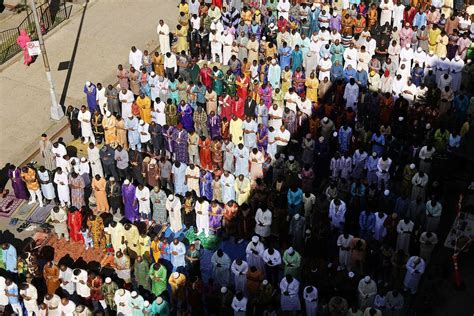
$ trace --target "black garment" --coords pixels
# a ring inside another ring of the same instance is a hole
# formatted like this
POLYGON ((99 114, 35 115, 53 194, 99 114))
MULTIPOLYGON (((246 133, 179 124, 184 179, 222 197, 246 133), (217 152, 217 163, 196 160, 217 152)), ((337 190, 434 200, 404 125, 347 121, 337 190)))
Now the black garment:
POLYGON ((115 182, 113 186, 112 186, 111 182, 107 180, 106 187, 106 192, 109 203, 111 208, 112 208, 113 212, 116 212, 117 209, 122 209, 122 207, 121 186, 115 182))
POLYGON ((245 116, 255 116, 255 110, 257 106, 257 104, 255 100, 251 99, 252 100, 247 100, 244 105, 244 112, 245 116))
POLYGON ((159 156, 164 147, 163 136, 162 130, 162 126, 158 124, 151 124, 150 123, 148 132, 150 133, 151 137, 151 143, 153 147, 153 153, 159 156))
POLYGON ((116 179, 119 179, 118 174, 116 169, 114 157, 115 155, 115 151, 111 147, 106 145, 100 151, 100 158, 102 162, 105 177, 106 176, 112 176, 116 179))
POLYGON ((80 123, 78 119, 79 109, 72 107, 73 108, 68 108, 66 115, 67 115, 70 126, 71 134, 73 135, 74 139, 77 139, 81 137, 81 130, 80 123))

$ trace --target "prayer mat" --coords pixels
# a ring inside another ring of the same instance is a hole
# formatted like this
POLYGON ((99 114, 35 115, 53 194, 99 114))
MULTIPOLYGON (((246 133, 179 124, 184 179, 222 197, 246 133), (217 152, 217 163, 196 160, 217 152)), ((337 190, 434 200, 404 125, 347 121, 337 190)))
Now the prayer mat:
POLYGON ((37 208, 39 204, 35 203, 31 204, 27 204, 30 202, 29 201, 24 201, 17 209, 13 215, 12 216, 19 219, 19 220, 26 221, 32 212, 37 208))
POLYGON ((0 216, 3 217, 10 217, 10 216, 24 201, 25 200, 18 199, 13 195, 7 195, 5 198, 0 201, 0 216))
MULTIPOLYGON (((88 150, 88 144, 85 144, 79 139, 74 140, 68 144, 68 147, 75 147, 77 150, 77 156, 80 157, 87 157, 88 155, 87 148, 88 150)), ((98 146, 99 150, 103 147, 103 144, 101 144, 98 146)))
POLYGON ((454 221, 451 229, 444 243, 445 247, 453 249, 457 248, 458 251, 462 249, 463 252, 468 252, 470 248, 469 245, 472 241, 474 234, 474 215, 468 213, 462 212, 459 217, 454 221))
POLYGON ((51 234, 51 238, 47 241, 46 245, 51 246, 54 250, 54 259, 57 263, 62 258, 68 254, 72 259, 76 260, 80 258, 87 262, 95 261, 99 263, 103 261, 105 257, 105 253, 103 249, 95 248, 90 248, 86 250, 83 242, 66 241, 64 238, 60 239, 59 240, 56 234, 51 234))
POLYGON ((45 222, 49 216, 51 211, 54 206, 55 205, 49 204, 42 207, 39 207, 35 209, 28 219, 29 222, 37 223, 41 223, 40 224, 45 222))

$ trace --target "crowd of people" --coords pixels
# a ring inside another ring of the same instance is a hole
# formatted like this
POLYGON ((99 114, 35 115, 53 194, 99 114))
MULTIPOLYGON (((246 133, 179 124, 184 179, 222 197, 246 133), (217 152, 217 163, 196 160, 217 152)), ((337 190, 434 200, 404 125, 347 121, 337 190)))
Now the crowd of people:
POLYGON ((2 188, 9 179, 16 197, 33 203, 54 204, 49 220, 56 236, 105 251, 100 267, 90 268, 24 254, 6 242, 0 252, 0 267, 9 273, 0 279, 0 304, 22 316, 23 308, 30 315, 223 315, 231 313, 235 315, 405 315, 435 248, 445 198, 437 180, 436 161, 452 157, 465 145, 473 115, 472 12, 459 1, 400 0, 366 1, 214 0, 180 0, 175 32, 161 19, 157 26, 159 47, 154 53, 132 46, 128 65, 117 65, 117 86, 88 82, 84 86, 86 105, 66 108, 72 135, 88 146, 84 156, 75 148, 42 134, 40 167, 6 165, 2 171, 2 188), (205 262, 213 267, 209 274, 204 267, 205 262))

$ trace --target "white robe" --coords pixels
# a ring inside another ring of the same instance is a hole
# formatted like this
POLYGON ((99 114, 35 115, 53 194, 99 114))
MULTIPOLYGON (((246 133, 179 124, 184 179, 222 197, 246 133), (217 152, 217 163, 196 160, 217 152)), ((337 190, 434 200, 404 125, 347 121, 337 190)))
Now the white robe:
POLYGON ((175 252, 178 254, 176 255, 171 254, 171 262, 174 268, 180 267, 184 267, 185 265, 185 259, 186 249, 183 243, 180 242, 176 245, 173 243, 170 244, 170 252, 175 252))
POLYGON ((315 316, 317 315, 318 303, 318 291, 316 287, 312 286, 308 286, 304 289, 303 296, 305 303, 306 315, 309 316, 315 316), (309 293, 306 291, 310 288, 313 290, 309 293))
POLYGON ((129 56, 129 64, 134 67, 137 71, 139 71, 141 66, 142 66, 142 62, 143 54, 141 50, 138 49, 134 52, 130 51, 129 56))
POLYGON ((270 236, 272 219, 272 215, 271 211, 268 210, 264 211, 262 209, 258 209, 255 216, 256 225, 255 228, 255 233, 260 236, 262 237, 266 237, 270 236))
POLYGON ((181 208, 181 203, 178 198, 175 197, 171 202, 168 198, 166 201, 166 208, 169 214, 169 218, 171 230, 176 233, 177 232, 182 229, 181 208))
POLYGON ((299 287, 299 281, 295 279, 290 283, 287 282, 286 278, 283 278, 280 283, 281 297, 281 311, 296 311, 300 310, 299 287), (283 294, 287 292, 288 295, 283 294))
POLYGON ((462 73, 462 69, 463 69, 465 64, 463 60, 461 59, 457 62, 454 58, 450 63, 450 73, 452 77, 452 86, 453 92, 456 92, 460 90, 462 73))
POLYGON ((255 266, 258 270, 263 271, 264 271, 264 263, 262 257, 264 250, 264 245, 260 242, 259 241, 256 245, 252 242, 249 242, 246 248, 246 259, 250 267, 255 266))
POLYGON ((406 270, 407 268, 406 274, 404 280, 404 286, 410 290, 412 294, 416 293, 420 279, 425 270, 425 261, 421 258, 420 257, 420 261, 416 266, 414 262, 416 258, 417 257, 413 256, 411 257, 410 257, 406 265, 406 270))
POLYGON ((76 277, 73 270, 72 281, 75 285, 76 289, 76 293, 80 296, 84 298, 89 298, 91 293, 90 294, 90 289, 87 284, 88 275, 86 271, 81 269, 81 272, 76 277), (82 281, 83 283, 80 282, 82 281))
POLYGON ((124 94, 123 95, 122 90, 119 93, 119 100, 121 101, 122 117, 124 118, 128 118, 131 113, 131 108, 134 101, 134 97, 133 92, 129 90, 124 94))
POLYGON ((156 114, 155 119, 156 117, 155 121, 156 123, 162 126, 166 125, 165 103, 162 101, 158 102, 160 103, 154 103, 154 109, 156 114))
POLYGON ((32 315, 33 311, 38 311, 38 307, 37 300, 38 295, 36 287, 31 284, 29 284, 28 288, 25 290, 20 290, 19 292, 20 296, 26 296, 30 297, 30 300, 23 300, 23 305, 24 303, 25 309, 29 312, 27 313, 32 315))
POLYGON ((384 223, 387 217, 387 214, 383 214, 383 216, 381 219, 379 216, 379 212, 376 212, 375 215, 374 235, 374 239, 378 241, 382 241, 386 234, 386 229, 384 225, 384 223))
POLYGON ((91 122, 91 114, 90 112, 86 110, 85 112, 80 111, 78 115, 78 119, 80 122, 81 126, 81 130, 82 136, 86 138, 90 137, 94 137, 93 134, 91 122))
POLYGON ((233 273, 234 277, 234 282, 236 291, 240 291, 244 292, 246 287, 246 275, 248 271, 249 267, 247 263, 247 262, 244 261, 239 265, 234 261, 231 266, 231 272, 233 273))
POLYGON ((231 33, 227 33, 229 34, 223 36, 221 40, 222 40, 223 48, 223 57, 222 64, 224 65, 228 65, 228 63, 232 55, 232 44, 234 40, 234 38, 231 33))
POLYGON ((135 191, 135 196, 138 201, 139 205, 139 212, 142 213, 149 215, 151 211, 150 202, 150 190, 145 185, 141 191, 138 187, 137 187, 135 191), (145 201, 141 200, 145 198, 145 201))
POLYGON ((60 174, 56 173, 54 177, 54 182, 57 186, 59 200, 63 203, 69 203, 70 199, 70 192, 68 182, 68 178, 67 173, 63 172, 60 174))
POLYGON ((41 184, 41 190, 44 197, 49 200, 53 200, 54 199, 56 195, 55 194, 54 187, 52 181, 54 179, 51 179, 47 171, 43 172, 42 172, 38 170, 38 177, 40 181, 51 181, 47 184, 41 184))
POLYGON ((209 236, 209 202, 207 201, 203 201, 203 203, 196 202, 195 209, 196 213, 196 217, 197 235, 204 231, 205 237, 209 236), (200 212, 201 214, 197 213, 200 212))
POLYGON ((248 301, 246 297, 242 297, 241 301, 236 298, 238 297, 234 297, 232 302, 231 305, 231 306, 234 311, 234 316, 244 316, 246 315, 246 311, 247 303, 248 301))
POLYGON ((409 253, 409 247, 411 234, 414 228, 414 223, 410 220, 407 225, 404 220, 400 220, 400 221, 397 226, 397 231, 398 235, 397 238, 396 249, 397 251, 401 249, 407 254, 409 253))
POLYGON ((159 23, 157 27, 157 32, 159 40, 160 46, 160 51, 163 55, 171 51, 170 47, 169 32, 170 34, 169 28, 167 24, 163 24, 162 27, 159 23), (160 32, 164 33, 165 34, 160 34, 160 32))
POLYGON ((123 289, 124 293, 124 295, 119 295, 119 293, 122 289, 120 289, 115 292, 114 299, 114 301, 116 305, 117 310, 117 314, 122 313, 122 315, 128 315, 132 314, 132 309, 130 303, 131 298, 130 291, 126 290, 123 289))
POLYGON ((99 175, 103 178, 103 171, 102 164, 100 158, 100 154, 99 150, 95 145, 93 149, 88 148, 88 159, 90 163, 91 168, 92 176, 99 175))
POLYGON ((339 248, 339 265, 343 268, 350 268, 351 264, 351 258, 350 249, 341 249, 344 248, 350 248, 351 243, 354 237, 350 234, 346 239, 342 233, 338 238, 337 241, 337 245, 339 248))

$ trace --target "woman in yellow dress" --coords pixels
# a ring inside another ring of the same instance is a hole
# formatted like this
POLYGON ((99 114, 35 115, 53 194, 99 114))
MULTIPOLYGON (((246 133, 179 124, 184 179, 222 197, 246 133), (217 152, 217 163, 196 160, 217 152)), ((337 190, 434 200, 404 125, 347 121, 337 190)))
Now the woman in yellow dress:
POLYGON ((282 81, 281 86, 281 90, 284 96, 285 93, 286 94, 291 86, 292 77, 292 73, 289 67, 290 66, 286 66, 284 70, 281 75, 282 81))
POLYGON ((150 98, 142 93, 137 99, 136 102, 139 108, 140 116, 141 119, 148 124, 152 123, 151 122, 151 102, 150 98))
POLYGON ((116 143, 126 150, 128 150, 127 133, 126 129, 125 128, 125 123, 124 119, 122 119, 120 115, 117 115, 116 120, 116 143))
POLYGON ((313 102, 317 103, 318 99, 318 92, 319 82, 315 75, 314 71, 310 73, 310 77, 306 79, 305 85, 306 87, 306 97, 313 102))
POLYGON ((161 55, 157 50, 152 57, 152 62, 154 67, 154 71, 158 77, 163 77, 165 73, 164 64, 164 55, 161 55))
POLYGON ((429 50, 435 52, 436 50, 437 45, 438 41, 438 37, 440 36, 441 32, 440 28, 438 28, 436 24, 433 24, 431 28, 428 33, 429 50))
POLYGON ((185 29, 185 28, 178 24, 176 32, 177 40, 176 49, 177 53, 181 53, 183 51, 187 51, 188 49, 187 33, 185 29))
POLYGON ((436 51, 435 54, 440 58, 447 55, 447 46, 449 42, 449 39, 445 31, 443 30, 440 35, 437 39, 436 51))

